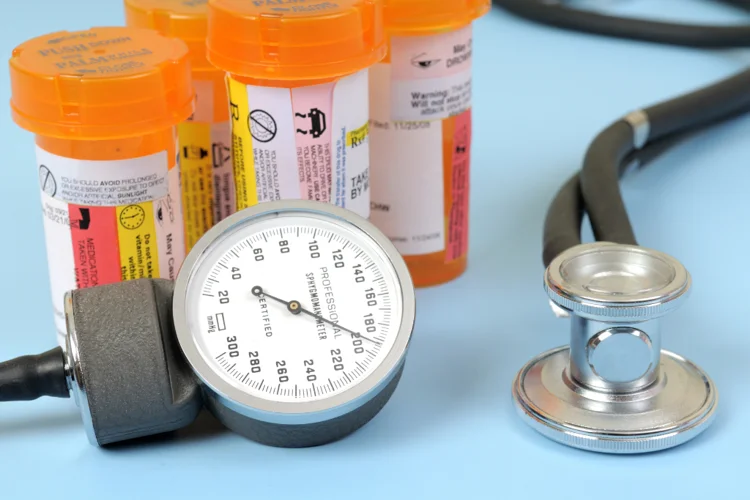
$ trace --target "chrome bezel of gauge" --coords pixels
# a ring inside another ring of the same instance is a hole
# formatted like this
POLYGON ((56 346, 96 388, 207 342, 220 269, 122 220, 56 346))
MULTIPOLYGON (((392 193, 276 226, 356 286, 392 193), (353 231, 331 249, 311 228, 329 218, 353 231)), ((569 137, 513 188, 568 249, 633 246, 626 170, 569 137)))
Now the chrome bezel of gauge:
POLYGON ((173 319, 178 342, 193 371, 217 402, 247 417, 266 422, 291 425, 299 425, 325 421, 348 413, 360 407, 384 389, 402 367, 411 339, 416 313, 415 295, 413 282, 403 259, 391 241, 371 223, 357 214, 327 203, 302 200, 283 200, 261 203, 233 214, 210 229, 195 245, 185 260, 176 281, 173 302, 173 319), (186 308, 189 289, 193 277, 201 267, 214 245, 240 230, 272 217, 289 214, 308 215, 343 225, 348 225, 349 229, 363 233, 379 247, 384 261, 389 263, 396 278, 402 309, 401 321, 393 346, 378 367, 355 385, 341 393, 319 400, 307 402, 280 402, 256 397, 229 383, 208 363, 202 354, 189 327, 186 308))

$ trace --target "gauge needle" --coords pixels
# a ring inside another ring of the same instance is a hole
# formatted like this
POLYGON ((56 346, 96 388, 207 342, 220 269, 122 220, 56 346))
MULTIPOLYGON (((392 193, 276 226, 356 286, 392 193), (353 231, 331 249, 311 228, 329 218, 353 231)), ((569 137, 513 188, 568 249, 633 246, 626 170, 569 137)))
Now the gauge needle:
POLYGON ((252 289, 252 294, 257 297, 263 296, 269 298, 286 306, 287 310, 292 314, 296 315, 303 313, 348 333, 354 337, 364 339, 379 346, 381 343, 364 336, 357 332, 348 329, 323 317, 305 309, 301 306, 300 302, 295 300, 291 301, 285 301, 266 292, 259 286, 254 286, 252 289))

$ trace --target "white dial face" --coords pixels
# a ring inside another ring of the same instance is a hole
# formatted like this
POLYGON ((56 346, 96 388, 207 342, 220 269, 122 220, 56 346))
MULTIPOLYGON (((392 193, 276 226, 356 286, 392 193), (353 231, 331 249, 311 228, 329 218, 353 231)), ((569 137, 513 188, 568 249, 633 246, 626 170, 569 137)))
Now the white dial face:
POLYGON ((256 397, 278 402, 308 402, 329 398, 358 384, 383 362, 397 338, 402 315, 400 286, 394 270, 381 248, 367 235, 346 225, 314 215, 291 214, 265 218, 241 227, 213 244, 207 251, 188 287, 187 302, 188 324, 202 357, 227 382, 256 397))

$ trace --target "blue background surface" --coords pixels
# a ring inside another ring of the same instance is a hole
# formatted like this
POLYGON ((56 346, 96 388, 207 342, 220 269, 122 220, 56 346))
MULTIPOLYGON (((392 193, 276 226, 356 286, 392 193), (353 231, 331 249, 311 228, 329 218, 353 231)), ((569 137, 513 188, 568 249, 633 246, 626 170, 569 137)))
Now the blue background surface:
MULTIPOLYGON (((605 456, 569 449, 538 436, 516 417, 509 390, 515 373, 530 357, 567 341, 568 324, 552 316, 542 291, 541 236, 546 207, 561 183, 580 165, 588 143, 604 126, 625 113, 735 73, 750 62, 747 52, 690 50, 575 34, 533 25, 496 10, 475 25, 475 144, 473 150, 470 268, 460 280, 438 288, 419 290, 417 327, 405 374, 392 400, 372 423, 341 442, 311 450, 282 450, 260 446, 222 430, 209 416, 175 435, 102 450, 88 444, 71 400, 44 400, 0 405, 0 499, 43 498, 113 499, 167 497, 353 499, 386 498, 632 498, 643 495, 676 498, 748 497, 744 472, 747 466, 750 363, 746 282, 750 227, 749 183, 750 117, 724 125, 677 149, 623 183, 624 194, 640 243, 670 253, 682 261, 694 277, 694 292, 687 305, 664 320, 664 347, 694 360, 712 376, 720 391, 719 415, 713 427, 695 441, 671 451, 636 457, 605 456)), ((55 345, 32 136, 13 125, 7 108, 0 115, 2 158, 0 189, 2 287, 0 291, 0 359, 43 351, 55 345)), ((0 32, 0 53, 10 56, 13 47, 28 38, 53 31, 123 23, 122 8, 117 0, 25 0, 6 7, 0 32)), ((630 15, 696 22, 739 23, 750 19, 726 7, 699 0, 626 0, 601 2, 600 7, 630 15)), ((7 66, 0 69, 0 102, 9 102, 7 66)))

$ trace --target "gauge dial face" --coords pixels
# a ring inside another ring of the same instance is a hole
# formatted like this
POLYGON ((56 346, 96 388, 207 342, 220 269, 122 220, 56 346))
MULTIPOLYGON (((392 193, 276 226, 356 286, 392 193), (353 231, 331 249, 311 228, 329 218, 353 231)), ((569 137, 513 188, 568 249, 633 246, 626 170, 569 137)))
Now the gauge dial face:
POLYGON ((365 233, 339 221, 312 214, 291 213, 262 218, 236 228, 209 246, 188 284, 186 302, 188 325, 198 350, 205 361, 224 381, 255 397, 276 402, 312 402, 338 395, 361 382, 383 362, 397 338, 402 318, 402 292, 396 272, 381 247, 365 233))

